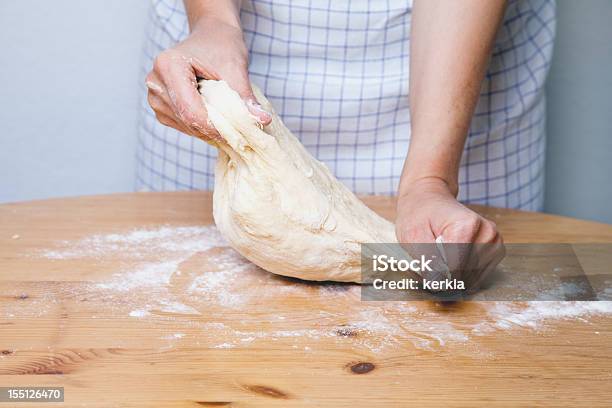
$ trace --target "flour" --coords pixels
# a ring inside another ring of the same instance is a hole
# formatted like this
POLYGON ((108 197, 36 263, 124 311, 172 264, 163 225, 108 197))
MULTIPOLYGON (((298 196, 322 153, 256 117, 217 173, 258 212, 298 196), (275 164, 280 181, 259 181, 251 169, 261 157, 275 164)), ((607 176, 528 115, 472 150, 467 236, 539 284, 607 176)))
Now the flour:
POLYGON ((224 349, 228 349, 236 347, 232 344, 228 343, 220 343, 222 344, 214 345, 213 348, 224 349))
POLYGON ((153 229, 137 229, 124 234, 113 233, 93 235, 78 241, 62 241, 58 243, 59 249, 51 249, 42 251, 39 255, 45 258, 58 260, 87 258, 104 259, 112 258, 145 259, 156 256, 161 250, 164 254, 181 255, 191 254, 214 247, 227 245, 226 241, 222 238, 217 229, 213 227, 170 227, 165 226, 153 229))
POLYGON ((158 263, 146 263, 132 271, 114 274, 114 279, 107 282, 102 282, 97 284, 97 288, 124 292, 136 289, 153 288, 168 284, 170 278, 178 266, 179 261, 177 260, 158 263))
POLYGON ((160 310, 163 312, 178 314, 183 314, 198 315, 202 314, 194 308, 179 302, 175 301, 170 301, 162 299, 159 302, 162 306, 160 310))
POLYGON ((183 333, 174 333, 174 334, 163 336, 162 339, 167 340, 175 340, 180 339, 185 337, 185 334, 183 333))
MULTIPOLYGON (((75 241, 62 241, 35 256, 58 261, 77 259, 102 264, 110 259, 119 260, 119 267, 105 279, 77 286, 73 281, 68 289, 45 287, 40 297, 19 302, 5 312, 5 317, 43 316, 58 307, 57 291, 70 290, 73 298, 100 299, 92 318, 119 315, 134 319, 134 324, 154 324, 182 331, 159 338, 166 342, 159 347, 173 347, 177 340, 186 341, 195 337, 198 345, 221 349, 256 347, 261 342, 287 343, 293 349, 315 352, 321 339, 331 339, 344 348, 348 347, 373 352, 409 345, 422 350, 434 350, 461 345, 458 349, 475 355, 480 353, 478 338, 492 335, 508 335, 514 332, 554 330, 555 322, 564 321, 591 323, 595 317, 612 315, 612 301, 584 302, 542 301, 536 302, 468 302, 470 317, 466 319, 463 312, 448 313, 444 306, 428 302, 360 302, 360 287, 356 285, 325 283, 314 284, 277 276, 261 270, 231 249, 213 226, 162 226, 157 228, 139 229, 122 233, 98 234, 75 241)), ((565 294, 580 290, 567 285, 560 289, 565 294)), ((543 293, 541 298, 559 298, 559 293, 543 293)), ((21 296, 17 288, 14 297, 21 296)))
POLYGON ((145 317, 150 315, 149 311, 141 309, 137 309, 139 310, 133 310, 127 314, 131 317, 133 317, 140 318, 145 317))
POLYGON ((565 320, 581 318, 585 318, 596 315, 607 315, 612 314, 612 302, 608 301, 583 302, 579 301, 575 302, 551 301, 547 302, 538 301, 535 301, 524 304, 518 304, 510 302, 492 302, 487 312, 493 321, 493 328, 510 329, 516 327, 521 327, 535 329, 539 329, 546 321, 553 320, 565 320))
POLYGON ((235 308, 239 307, 247 302, 249 297, 248 292, 244 293, 236 292, 227 289, 229 285, 234 285, 238 275, 236 271, 208 272, 206 275, 195 278, 188 289, 188 293, 192 295, 209 301, 213 301, 224 307, 231 308, 235 308))

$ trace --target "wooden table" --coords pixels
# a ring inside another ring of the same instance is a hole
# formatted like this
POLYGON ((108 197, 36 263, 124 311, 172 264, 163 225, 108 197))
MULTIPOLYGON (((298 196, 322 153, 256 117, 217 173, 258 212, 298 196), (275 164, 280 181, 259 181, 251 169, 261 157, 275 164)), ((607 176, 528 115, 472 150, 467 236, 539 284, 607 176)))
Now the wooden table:
MULTIPOLYGON (((255 268, 212 239, 211 195, 203 192, 121 194, 0 205, 0 386, 64 386, 66 402, 60 406, 201 407, 205 406, 266 407, 307 406, 355 407, 360 406, 612 406, 612 318, 607 315, 537 322, 534 328, 506 317, 529 319, 520 305, 506 305, 517 312, 494 311, 491 306, 472 301, 448 306, 430 302, 359 302, 359 288, 353 285, 306 283, 274 276, 255 268), (202 247, 200 241, 213 244, 202 247)), ((507 242, 612 242, 612 226, 548 215, 507 210, 477 208, 497 223, 507 242)), ((365 202, 388 219, 394 218, 394 200, 372 196, 365 202)))

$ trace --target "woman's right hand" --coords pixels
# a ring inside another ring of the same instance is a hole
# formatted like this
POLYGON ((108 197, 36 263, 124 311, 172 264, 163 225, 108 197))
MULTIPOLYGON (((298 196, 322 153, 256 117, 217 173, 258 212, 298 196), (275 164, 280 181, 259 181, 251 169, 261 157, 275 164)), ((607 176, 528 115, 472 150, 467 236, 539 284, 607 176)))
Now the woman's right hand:
POLYGON ((202 17, 193 28, 189 37, 175 46, 160 53, 154 63, 152 71, 146 76, 146 85, 148 89, 148 101, 160 122, 187 134, 206 140, 212 140, 221 137, 208 120, 208 115, 197 88, 197 77, 215 80, 223 80, 243 98, 249 110, 261 124, 266 125, 271 122, 271 115, 258 104, 252 90, 248 74, 248 53, 243 40, 242 31, 239 26, 226 23, 216 18, 202 17))

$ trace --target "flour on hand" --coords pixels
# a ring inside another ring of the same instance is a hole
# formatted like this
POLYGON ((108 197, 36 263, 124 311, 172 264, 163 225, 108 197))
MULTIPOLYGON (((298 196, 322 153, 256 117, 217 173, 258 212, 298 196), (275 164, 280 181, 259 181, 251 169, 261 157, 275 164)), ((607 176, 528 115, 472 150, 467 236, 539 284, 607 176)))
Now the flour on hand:
POLYGON ((199 86, 211 122, 223 138, 211 142, 220 150, 215 170, 214 205, 213 213, 217 227, 234 249, 251 261, 269 272, 308 280, 354 282, 360 282, 360 243, 397 243, 393 224, 379 216, 362 203, 352 192, 335 178, 324 164, 314 159, 282 122, 260 90, 254 87, 255 94, 261 105, 274 116, 271 124, 262 129, 250 113, 240 96, 223 81, 202 80, 199 86))

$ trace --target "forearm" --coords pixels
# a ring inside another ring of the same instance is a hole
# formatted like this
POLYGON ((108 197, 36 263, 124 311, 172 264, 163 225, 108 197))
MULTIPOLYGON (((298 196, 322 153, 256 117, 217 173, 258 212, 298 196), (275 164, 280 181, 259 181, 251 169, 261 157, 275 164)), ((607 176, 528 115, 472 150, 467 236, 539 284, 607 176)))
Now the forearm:
POLYGON ((431 178, 444 181, 455 195, 458 190, 458 169, 466 137, 497 30, 504 14, 505 0, 415 0, 412 17, 410 79, 411 142, 400 185, 399 194, 406 193, 414 181, 431 178))
POLYGON ((241 0, 184 0, 185 10, 189 21, 189 25, 192 30, 203 17, 213 17, 221 20, 228 24, 239 27, 239 13, 241 4, 241 0))

